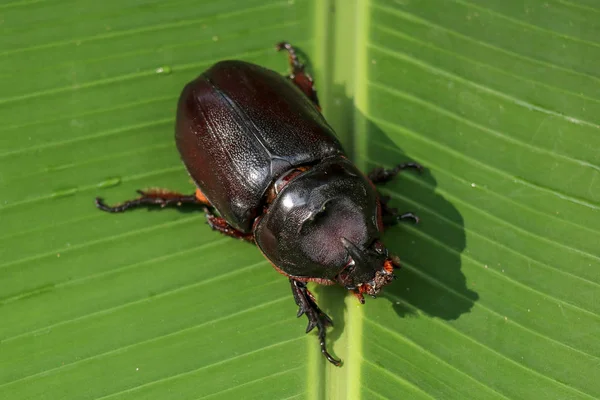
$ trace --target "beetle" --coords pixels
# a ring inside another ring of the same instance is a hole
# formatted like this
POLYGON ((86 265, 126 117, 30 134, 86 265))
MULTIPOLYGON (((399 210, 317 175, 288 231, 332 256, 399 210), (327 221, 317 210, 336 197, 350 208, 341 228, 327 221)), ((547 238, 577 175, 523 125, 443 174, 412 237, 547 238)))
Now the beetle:
POLYGON ((95 201, 97 208, 114 214, 141 206, 198 206, 204 210, 209 226, 223 234, 254 243, 277 271, 289 278, 294 299, 299 308, 297 316, 307 315, 308 320, 307 333, 317 327, 321 351, 327 360, 338 367, 342 362, 330 355, 326 347, 326 328, 333 325, 331 318, 321 310, 307 287, 308 282, 326 285, 338 284, 350 291, 364 304, 364 294, 374 297, 395 278, 394 270, 400 267, 398 257, 390 254, 381 241, 383 230, 403 219, 419 220, 413 213, 399 214, 387 204, 389 198, 381 196, 375 186, 389 181, 402 170, 409 168, 421 171, 422 167, 415 163, 403 163, 391 169, 377 168, 365 175, 350 161, 333 130, 323 117, 313 80, 297 57, 294 46, 282 41, 275 48, 287 51, 291 72, 287 77, 249 62, 230 60, 218 62, 184 87, 178 101, 175 129, 175 140, 183 162, 197 188, 194 194, 187 195, 164 189, 139 190, 140 197, 109 207, 99 196, 95 201))

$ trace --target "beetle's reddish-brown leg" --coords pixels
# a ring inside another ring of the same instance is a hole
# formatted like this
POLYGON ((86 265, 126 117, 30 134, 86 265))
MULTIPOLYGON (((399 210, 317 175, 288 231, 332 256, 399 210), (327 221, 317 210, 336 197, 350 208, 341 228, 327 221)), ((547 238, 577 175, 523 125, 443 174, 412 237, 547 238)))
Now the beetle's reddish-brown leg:
POLYGON ((249 234, 241 232, 230 226, 224 218, 215 216, 211 211, 207 209, 206 212, 206 216, 209 226, 214 230, 216 230, 225 235, 239 239, 245 240, 250 242, 254 242, 254 237, 252 233, 249 234))
POLYGON ((305 72, 305 66, 299 61, 294 48, 290 43, 285 42, 281 42, 276 45, 277 51, 286 50, 288 53, 291 72, 289 78, 315 105, 319 110, 321 109, 319 103, 317 93, 314 87, 314 82, 311 76, 305 72))
POLYGON ((145 206, 175 207, 179 207, 185 205, 190 205, 209 206, 211 205, 198 199, 195 194, 187 195, 163 189, 154 188, 143 191, 139 190, 137 191, 141 196, 135 199, 124 202, 113 206, 109 206, 104 202, 102 198, 98 197, 95 200, 96 207, 106 212, 115 213, 123 212, 129 209, 145 206))
POLYGON ((342 362, 329 354, 326 347, 326 330, 327 326, 333 326, 333 322, 317 305, 312 294, 308 290, 305 283, 295 280, 290 278, 291 287, 295 301, 299 308, 297 315, 299 317, 306 313, 309 322, 306 331, 307 334, 317 326, 319 340, 322 353, 328 361, 337 366, 340 366, 342 362))

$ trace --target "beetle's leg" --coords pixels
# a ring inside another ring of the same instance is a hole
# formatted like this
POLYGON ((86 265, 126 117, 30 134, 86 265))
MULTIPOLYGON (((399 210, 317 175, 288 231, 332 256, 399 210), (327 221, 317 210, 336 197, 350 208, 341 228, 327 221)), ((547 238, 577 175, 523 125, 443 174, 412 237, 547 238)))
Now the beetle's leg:
POLYGON ((144 191, 140 190, 137 191, 141 196, 135 199, 131 200, 112 206, 105 204, 102 198, 98 197, 95 200, 96 207, 107 212, 114 213, 123 212, 129 209, 144 206, 160 206, 161 208, 168 207, 179 207, 185 205, 211 206, 205 198, 200 198, 197 194, 187 195, 163 189, 153 188, 144 191))
POLYGON ((317 93, 314 87, 314 83, 312 78, 309 74, 305 72, 305 66, 299 61, 294 48, 290 43, 285 42, 281 42, 276 45, 276 49, 280 51, 285 49, 288 53, 291 72, 289 78, 315 105, 320 111, 320 108, 317 93))
POLYGON ((209 209, 206 209, 206 216, 209 226, 214 230, 218 231, 223 234, 239 239, 245 240, 250 242, 254 242, 254 237, 252 233, 247 234, 239 231, 229 225, 225 219, 221 217, 218 217, 212 213, 209 209))
POLYGON ((420 220, 418 216, 411 212, 407 212, 397 216, 396 215, 396 219, 399 220, 411 220, 416 224, 420 222, 420 220))
MULTIPOLYGON (((380 167, 375 168, 369 172, 368 177, 374 185, 388 182, 396 176, 401 171, 407 169, 416 169, 420 174, 424 168, 420 164, 412 162, 408 162, 406 163, 402 163, 391 169, 387 169, 380 167)), ((384 196, 379 193, 379 196, 383 223, 386 228, 397 224, 401 220, 412 219, 415 223, 419 223, 419 219, 416 215, 410 212, 399 215, 397 209, 389 207, 388 204, 390 197, 388 196, 384 196)))
POLYGON ((419 223, 419 217, 414 214, 410 212, 399 214, 397 209, 389 207, 388 204, 390 197, 388 196, 384 196, 380 194, 380 202, 381 206, 382 216, 383 223, 385 228, 396 225, 400 220, 406 220, 410 219, 415 223, 419 223))
POLYGON ((420 164, 411 162, 406 163, 402 163, 391 169, 385 169, 381 167, 377 167, 369 172, 368 177, 374 184, 384 183, 388 182, 392 179, 401 171, 405 169, 416 169, 420 174, 424 168, 420 164))
POLYGON ((309 322, 306 331, 307 334, 317 326, 318 332, 318 336, 322 353, 328 361, 337 366, 340 366, 342 362, 331 356, 327 350, 325 338, 326 338, 326 330, 327 326, 333 326, 333 322, 317 305, 313 296, 308 290, 305 283, 295 280, 290 278, 291 287, 295 301, 299 308, 297 315, 299 317, 306 313, 309 322))

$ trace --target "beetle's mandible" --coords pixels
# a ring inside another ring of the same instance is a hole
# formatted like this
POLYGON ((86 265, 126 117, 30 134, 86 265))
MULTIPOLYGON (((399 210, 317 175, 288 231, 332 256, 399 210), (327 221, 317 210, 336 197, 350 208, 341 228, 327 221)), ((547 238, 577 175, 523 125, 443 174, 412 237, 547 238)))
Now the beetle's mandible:
POLYGON ((349 290, 364 304, 363 293, 374 297, 395 278, 393 270, 400 267, 398 258, 390 254, 379 239, 385 229, 403 219, 419 220, 412 213, 398 214, 377 191, 375 185, 389 181, 404 168, 422 169, 415 163, 401 164, 392 169, 376 168, 366 176, 349 160, 335 134, 322 115, 312 78, 307 74, 290 43, 281 42, 276 49, 288 51, 291 73, 287 78, 263 67, 242 61, 226 61, 218 62, 184 87, 178 103, 175 133, 176 144, 186 168, 197 187, 195 194, 186 195, 162 189, 139 190, 140 197, 114 206, 107 206, 100 198, 96 198, 96 207, 107 212, 120 212, 139 206, 170 206, 195 205, 205 210, 209 226, 223 234, 255 243, 274 268, 289 279, 299 316, 306 314, 308 321, 307 333, 317 326, 322 354, 333 364, 340 365, 341 361, 330 356, 325 343, 326 328, 333 322, 317 305, 306 285, 308 281, 326 285, 339 284, 349 290))

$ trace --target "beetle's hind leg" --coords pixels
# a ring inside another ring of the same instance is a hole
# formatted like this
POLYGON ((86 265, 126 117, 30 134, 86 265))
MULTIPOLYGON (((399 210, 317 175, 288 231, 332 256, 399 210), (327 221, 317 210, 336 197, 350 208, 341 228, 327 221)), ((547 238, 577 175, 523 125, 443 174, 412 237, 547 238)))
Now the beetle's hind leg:
POLYGON ((320 108, 317 93, 314 87, 314 83, 312 78, 309 74, 305 72, 305 67, 299 60, 294 48, 290 43, 285 42, 281 42, 276 45, 277 51, 285 50, 288 52, 289 62, 291 68, 291 72, 288 78, 312 101, 320 111, 320 108))
POLYGON ((326 347, 326 330, 327 326, 333 326, 333 323, 329 316, 322 311, 318 306, 313 296, 308 290, 305 283, 290 278, 291 287, 295 301, 299 308, 297 315, 299 317, 306 313, 309 322, 306 331, 307 334, 317 326, 319 340, 322 353, 328 361, 337 366, 340 366, 342 362, 329 354, 326 347))
POLYGON ((161 208, 170 207, 180 207, 184 205, 196 205, 206 207, 210 207, 208 200, 198 191, 194 194, 190 195, 186 195, 164 189, 154 188, 146 190, 137 190, 141 197, 112 206, 107 205, 100 196, 95 199, 96 207, 104 211, 112 213, 119 213, 134 208, 146 206, 160 206, 161 208))

